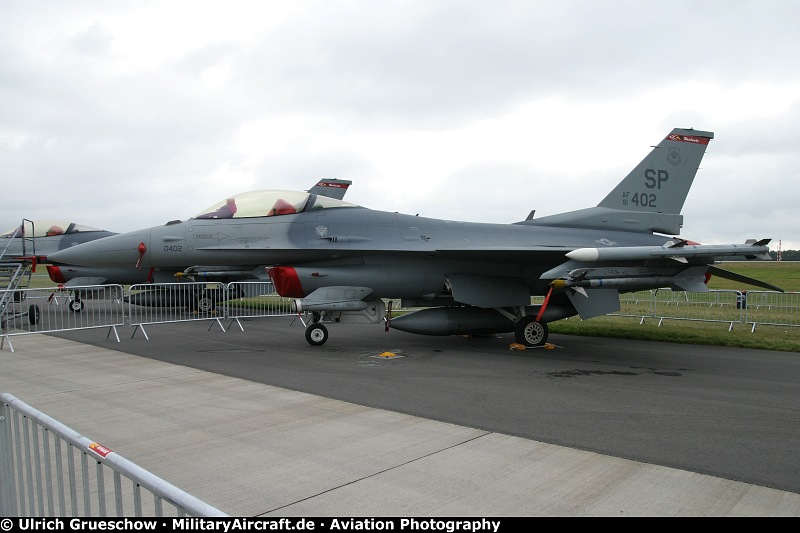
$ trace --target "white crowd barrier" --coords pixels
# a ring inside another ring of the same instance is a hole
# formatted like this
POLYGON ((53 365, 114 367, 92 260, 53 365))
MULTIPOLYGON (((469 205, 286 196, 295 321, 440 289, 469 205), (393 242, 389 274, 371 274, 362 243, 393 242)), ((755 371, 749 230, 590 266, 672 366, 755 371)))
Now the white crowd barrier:
POLYGON ((135 516, 227 516, 219 510, 178 488, 100 444, 87 438, 8 393, 0 393, 0 517, 135 516))
POLYGON ((123 287, 118 285, 87 286, 73 287, 66 291, 59 288, 31 288, 0 291, 6 302, 0 311, 0 349, 7 340, 13 352, 10 336, 38 333, 44 333, 93 328, 108 328, 108 337, 113 333, 119 342, 117 327, 123 326, 125 321, 123 301, 124 295, 123 287))
MULTIPOLYGON (((133 285, 126 289, 119 285, 71 287, 68 291, 57 287, 0 291, 0 298, 4 302, 0 310, 0 350, 7 341, 13 352, 11 337, 25 334, 55 332, 91 328, 108 328, 108 337, 113 333, 119 343, 118 327, 125 325, 133 327, 132 338, 140 330, 147 339, 145 325, 192 321, 209 321, 209 331, 215 324, 225 333, 235 324, 244 332, 243 319, 292 315, 292 299, 279 296, 270 281, 250 281, 229 283, 194 282, 133 285), (227 329, 222 320, 228 321, 227 329)), ((703 293, 692 293, 665 289, 620 294, 621 310, 611 316, 641 317, 641 323, 647 319, 668 320, 688 320, 726 323, 730 331, 736 324, 748 324, 753 332, 757 325, 800 326, 800 293, 716 290, 703 293)), ((393 311, 406 311, 398 306, 392 306, 393 311)), ((541 298, 532 298, 532 302, 541 303, 541 298)))

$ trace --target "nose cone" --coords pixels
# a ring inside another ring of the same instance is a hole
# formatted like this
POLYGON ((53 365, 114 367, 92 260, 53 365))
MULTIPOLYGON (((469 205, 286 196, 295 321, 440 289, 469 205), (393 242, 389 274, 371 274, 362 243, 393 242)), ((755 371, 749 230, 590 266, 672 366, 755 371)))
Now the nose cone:
POLYGON ((70 247, 48 255, 48 260, 57 263, 84 266, 117 266, 134 267, 138 263, 142 266, 149 266, 148 252, 150 247, 151 229, 137 231, 111 236, 70 247))

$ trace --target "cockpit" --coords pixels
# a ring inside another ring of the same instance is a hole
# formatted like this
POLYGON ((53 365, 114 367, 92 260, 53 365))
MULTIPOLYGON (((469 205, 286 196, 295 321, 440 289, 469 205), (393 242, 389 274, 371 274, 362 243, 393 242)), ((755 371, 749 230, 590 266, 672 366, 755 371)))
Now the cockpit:
POLYGON ((356 205, 333 198, 306 192, 283 190, 266 189, 247 192, 230 197, 214 204, 192 218, 199 219, 218 219, 264 217, 299 213, 308 211, 335 208, 350 207, 360 207, 356 205))
POLYGON ((71 234, 81 232, 100 232, 104 230, 89 226, 64 221, 48 220, 41 220, 31 221, 25 220, 23 225, 13 227, 6 231, 0 233, 0 238, 28 237, 32 236, 36 238, 71 234))

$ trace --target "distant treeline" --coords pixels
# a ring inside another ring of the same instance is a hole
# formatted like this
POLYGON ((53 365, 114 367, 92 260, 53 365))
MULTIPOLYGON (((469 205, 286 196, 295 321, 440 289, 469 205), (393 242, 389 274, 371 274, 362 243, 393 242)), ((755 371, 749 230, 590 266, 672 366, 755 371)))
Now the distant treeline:
MULTIPOLYGON (((800 261, 800 250, 782 250, 781 253, 781 261, 800 261)), ((770 251, 769 253, 774 260, 777 260, 777 255, 778 255, 776 251, 770 251)))

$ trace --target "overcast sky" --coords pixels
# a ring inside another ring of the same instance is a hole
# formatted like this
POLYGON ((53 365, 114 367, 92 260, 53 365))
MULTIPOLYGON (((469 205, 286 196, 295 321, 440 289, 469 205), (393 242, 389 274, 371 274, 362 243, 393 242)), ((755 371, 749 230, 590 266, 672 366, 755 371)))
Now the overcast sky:
POLYGON ((26 219, 61 219, 121 232, 188 218, 228 195, 261 188, 309 189, 322 176, 353 180, 345 199, 370 208, 456 220, 507 223, 523 220, 533 208, 537 217, 596 205, 674 126, 715 132, 683 210, 683 237, 707 244, 740 243, 749 238, 772 238, 771 249, 800 249, 800 3, 796 1, 633 0, 629 1, 436 0, 126 1, 0 0, 0 232, 26 219))

